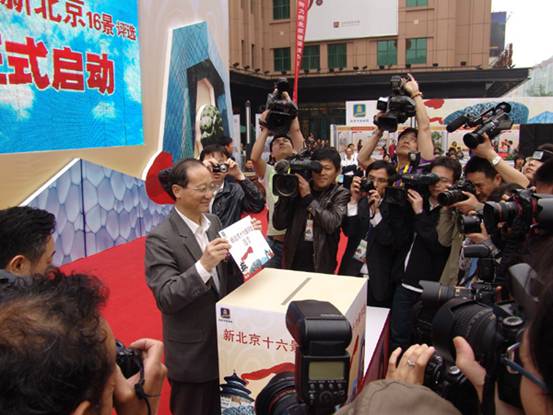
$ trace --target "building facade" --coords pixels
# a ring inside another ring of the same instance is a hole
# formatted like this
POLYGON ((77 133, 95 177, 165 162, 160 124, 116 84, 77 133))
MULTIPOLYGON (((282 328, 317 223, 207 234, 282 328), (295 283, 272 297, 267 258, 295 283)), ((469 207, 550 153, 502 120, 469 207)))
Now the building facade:
MULTIPOLYGON (((328 38, 306 42, 299 86, 300 120, 306 129, 324 137, 328 124, 345 122, 345 101, 355 99, 372 99, 389 94, 389 80, 392 74, 411 72, 419 79, 428 81, 423 85, 425 94, 437 97, 464 97, 487 96, 501 93, 526 77, 524 72, 507 74, 496 70, 489 73, 491 26, 491 0, 363 0, 341 0, 310 0, 310 10, 308 14, 308 36, 310 25, 319 24, 313 17, 323 8, 357 6, 359 15, 344 22, 334 21, 334 28, 344 25, 359 25, 358 31, 352 30, 352 38, 328 38), (391 33, 362 36, 367 32, 363 26, 378 26, 377 20, 390 18, 391 33), (501 88, 496 83, 504 78, 508 82, 501 88), (389 15, 388 5, 392 4, 394 16, 389 15), (372 7, 366 9, 359 5, 371 3, 372 7)), ((273 79, 279 76, 293 77, 296 19, 296 0, 229 0, 231 86, 234 110, 242 112, 239 108, 247 98, 252 102, 252 109, 262 105, 273 79)))

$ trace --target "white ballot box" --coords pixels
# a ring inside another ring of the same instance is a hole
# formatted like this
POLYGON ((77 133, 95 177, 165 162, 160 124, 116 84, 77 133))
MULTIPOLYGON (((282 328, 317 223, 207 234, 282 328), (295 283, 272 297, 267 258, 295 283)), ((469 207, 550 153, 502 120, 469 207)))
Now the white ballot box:
POLYGON ((223 413, 249 413, 248 409, 253 407, 255 398, 275 374, 287 371, 294 371, 295 351, 296 345, 286 326, 285 317, 288 306, 291 301, 306 300, 328 301, 338 309, 350 322, 352 329, 352 340, 348 349, 351 359, 348 396, 348 401, 354 397, 363 378, 364 372, 366 304, 367 288, 365 279, 360 278, 292 271, 267 268, 217 303, 216 309, 220 381, 222 388, 221 400, 223 413))

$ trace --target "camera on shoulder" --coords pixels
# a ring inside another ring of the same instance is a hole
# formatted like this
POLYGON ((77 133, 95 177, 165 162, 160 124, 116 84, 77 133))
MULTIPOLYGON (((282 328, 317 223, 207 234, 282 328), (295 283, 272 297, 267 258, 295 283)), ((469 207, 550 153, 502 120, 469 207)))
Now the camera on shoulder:
POLYGON ((311 160, 312 153, 308 149, 287 159, 281 160, 274 165, 276 173, 273 177, 273 193, 275 196, 292 197, 296 197, 298 194, 298 179, 295 174, 299 174, 307 180, 309 181, 313 172, 320 173, 322 170, 322 166, 320 162, 315 160, 311 160))

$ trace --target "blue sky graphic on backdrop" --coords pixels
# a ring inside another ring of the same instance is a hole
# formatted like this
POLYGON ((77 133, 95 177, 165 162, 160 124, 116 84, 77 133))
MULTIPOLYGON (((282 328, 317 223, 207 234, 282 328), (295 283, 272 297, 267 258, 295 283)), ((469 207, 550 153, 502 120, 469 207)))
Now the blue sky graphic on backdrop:
POLYGON ((6 0, 0 4, 0 153, 9 153, 136 145, 143 144, 142 112, 139 57, 138 8, 137 1, 75 0, 32 0, 22 1, 6 0))

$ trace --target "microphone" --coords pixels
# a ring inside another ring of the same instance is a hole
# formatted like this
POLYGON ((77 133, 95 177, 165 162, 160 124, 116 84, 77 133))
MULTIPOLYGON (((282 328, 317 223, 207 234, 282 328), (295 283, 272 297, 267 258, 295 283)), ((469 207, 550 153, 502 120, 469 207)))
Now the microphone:
POLYGON ((462 126, 468 121, 468 117, 465 115, 461 115, 455 119, 447 125, 446 129, 448 132, 452 132, 458 129, 462 126))
POLYGON ((286 174, 290 166, 290 162, 288 160, 284 159, 275 163, 274 167, 277 174, 286 174))

